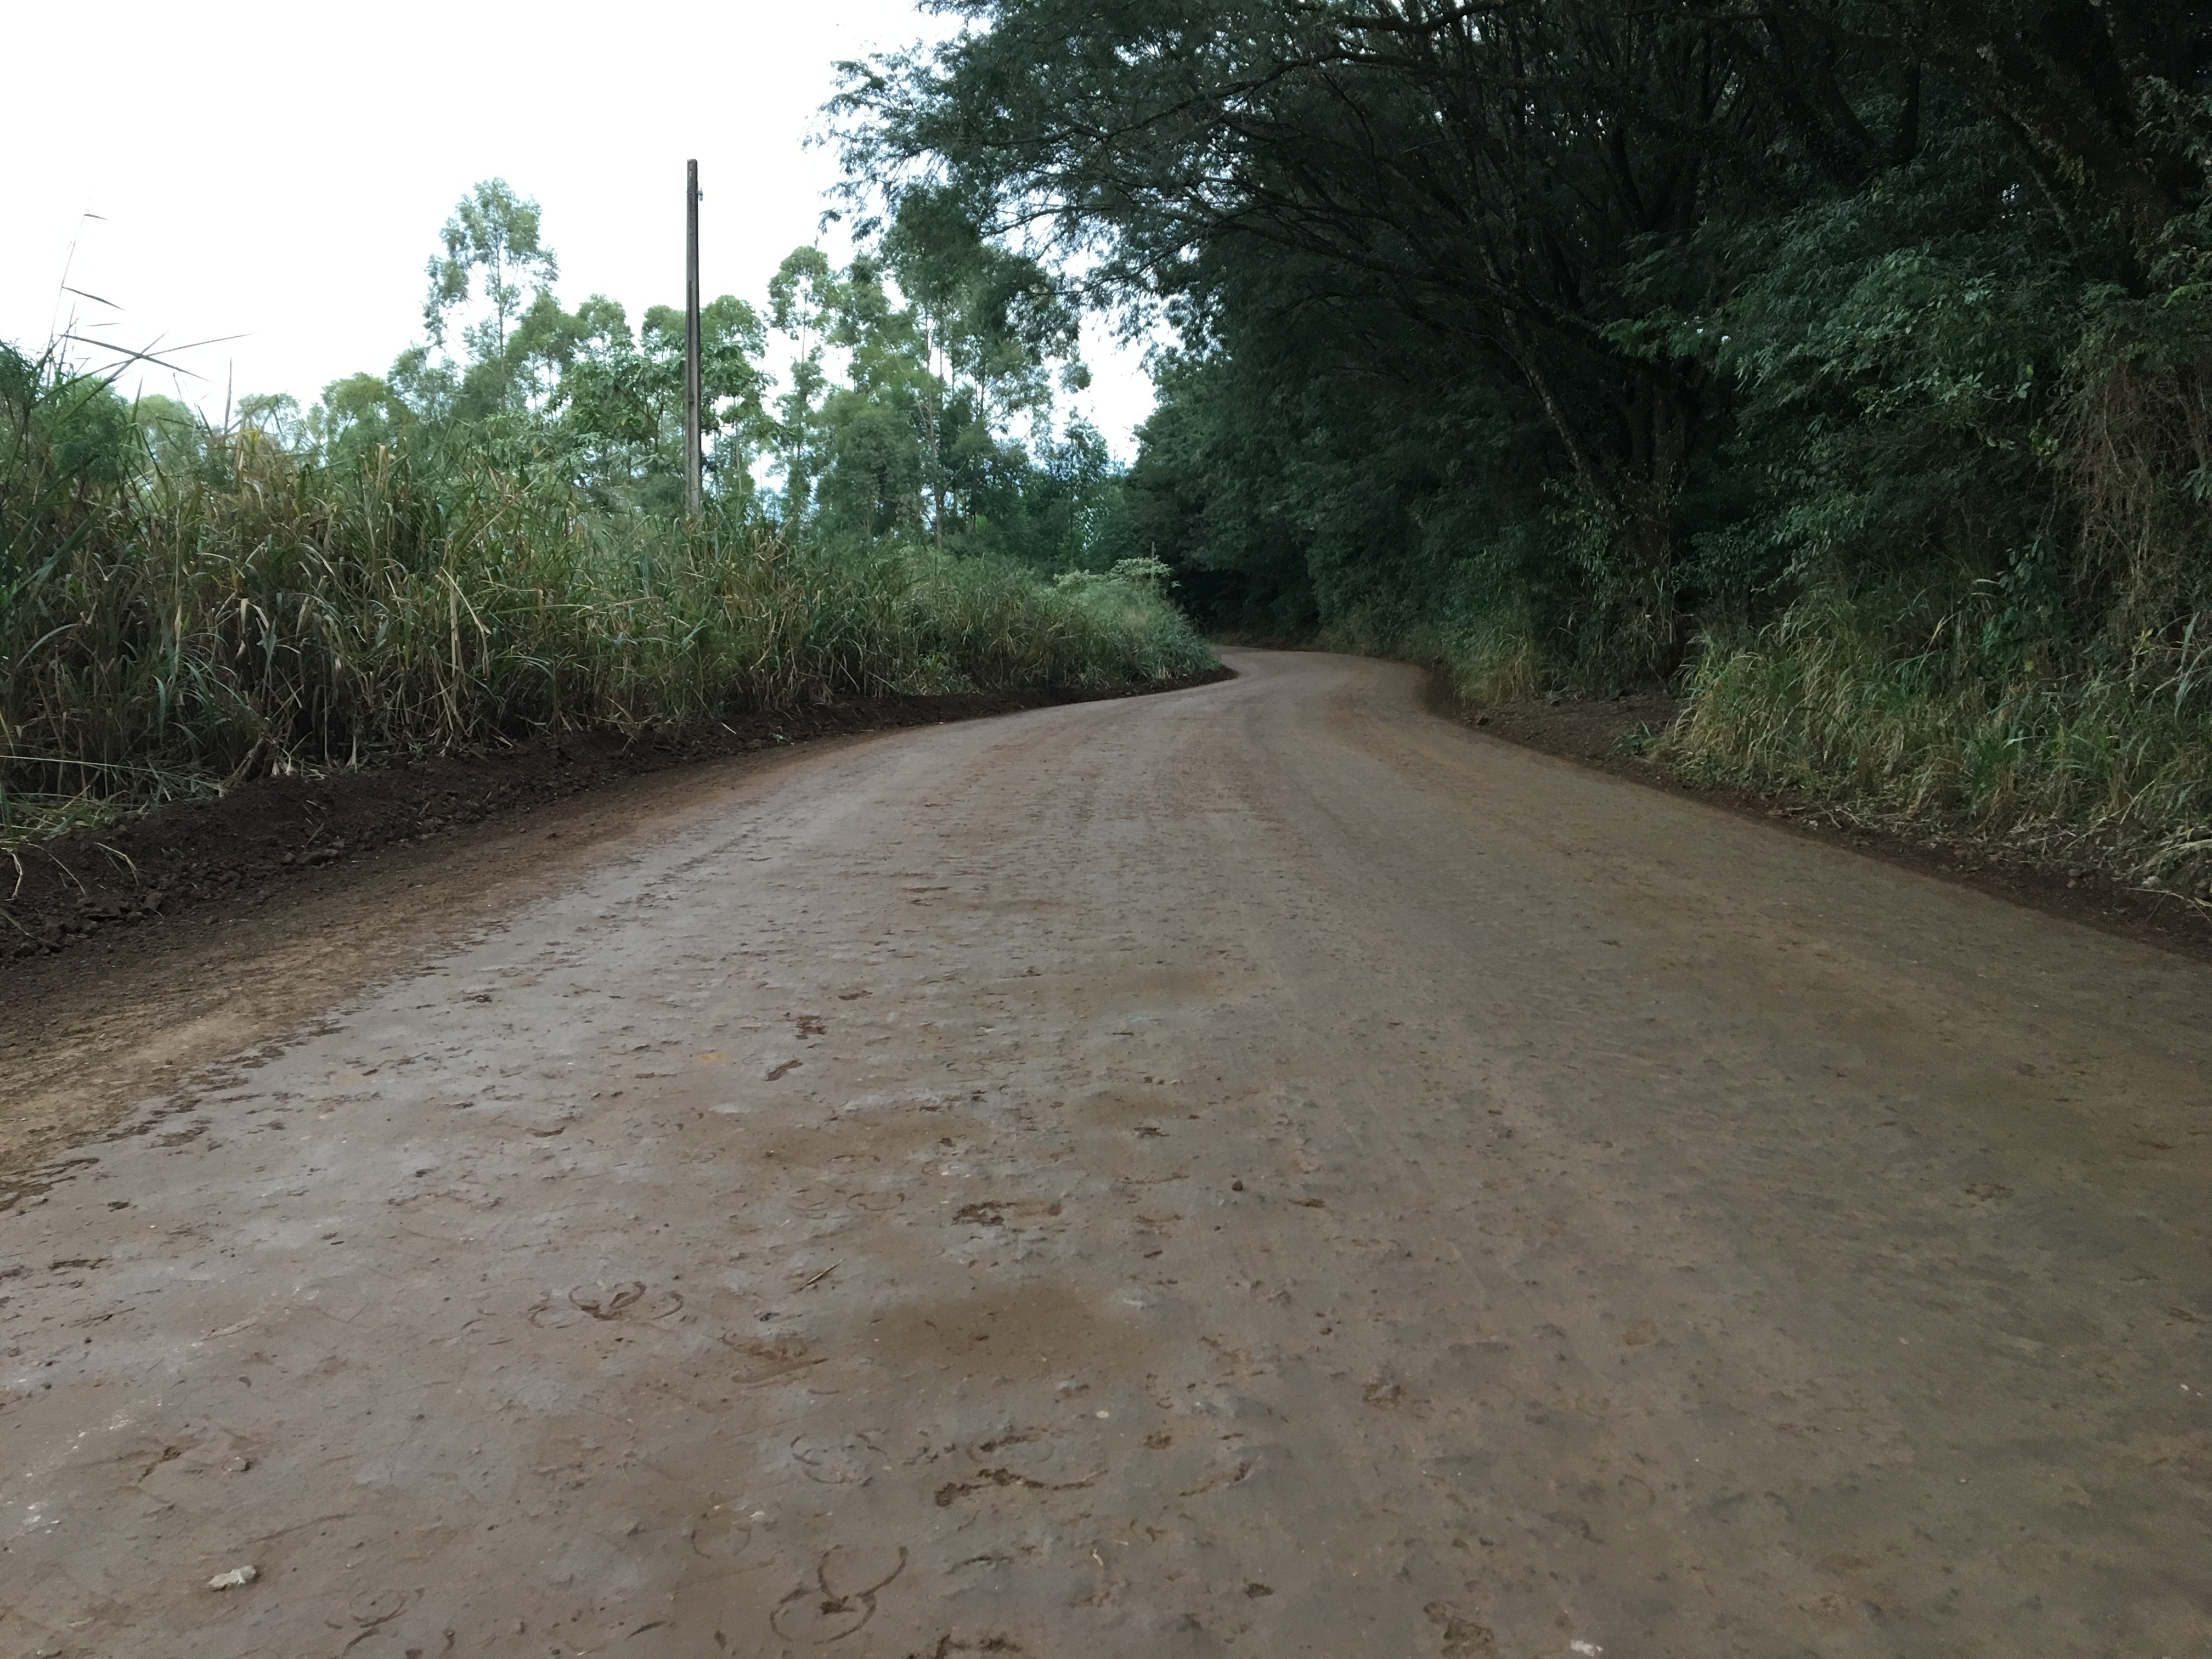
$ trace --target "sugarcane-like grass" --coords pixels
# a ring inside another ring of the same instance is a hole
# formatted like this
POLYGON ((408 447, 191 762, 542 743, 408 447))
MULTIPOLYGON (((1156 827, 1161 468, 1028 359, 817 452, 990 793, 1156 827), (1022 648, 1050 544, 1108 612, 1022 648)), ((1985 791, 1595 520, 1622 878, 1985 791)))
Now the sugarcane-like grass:
POLYGON ((2200 619, 2130 641, 2051 642, 2001 654, 1986 644, 1984 590, 1964 581, 1906 592, 1814 593, 1766 628, 1710 639, 1687 676, 1688 708, 1657 750, 1692 777, 1808 794, 1883 823, 1990 837, 2054 861, 2094 869, 2203 902, 2212 899, 2212 641, 2200 619))
POLYGON ((1052 584, 1018 567, 897 545, 840 550, 726 517, 693 521, 599 514, 550 471, 495 465, 463 442, 373 451, 344 465, 305 461, 250 430, 203 433, 188 465, 156 465, 140 446, 80 442, 51 376, 8 408, 0 449, 0 836, 13 843, 165 799, 210 792, 252 772, 366 764, 562 729, 676 728, 812 699, 1024 688, 1098 687, 1181 677, 1212 667, 1212 656, 1169 601, 1140 580, 1052 584))

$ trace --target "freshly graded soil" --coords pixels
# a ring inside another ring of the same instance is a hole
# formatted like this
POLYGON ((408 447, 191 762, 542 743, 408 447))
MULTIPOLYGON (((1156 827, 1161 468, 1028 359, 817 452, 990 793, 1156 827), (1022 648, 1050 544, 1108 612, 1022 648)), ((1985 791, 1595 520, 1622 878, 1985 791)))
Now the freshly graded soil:
POLYGON ((16 854, 0 907, 0 1206, 42 1189, 42 1169, 84 1139, 120 1133, 148 1076, 173 1077, 283 1030, 575 874, 688 790, 766 773, 815 748, 881 732, 984 719, 1075 702, 1112 701, 1229 678, 1224 669, 1184 682, 1085 693, 1040 691, 878 699, 799 707, 678 734, 572 733, 398 766, 336 770, 315 778, 268 776, 236 785, 218 799, 166 806, 98 834, 82 832, 16 854))
POLYGON ((1236 679, 1166 696, 851 737, 669 769, 303 877, 289 901, 143 931, 144 950, 65 953, 106 971, 52 988, 27 1048, 20 1004, 0 1006, 0 1129, 116 1102, 105 1138, 60 1145, 0 1200, 0 1653, 55 1659, 769 1659, 1108 1656, 1146 1659, 2179 1658, 2207 1650, 2212 1313, 2212 968, 1514 744, 1425 712, 1415 669, 1322 654, 1233 653, 1236 679))
POLYGON ((819 738, 984 717, 1025 709, 1180 689, 1228 677, 1224 670, 1182 681, 1080 691, 1020 690, 926 697, 896 696, 802 705, 667 733, 567 732, 388 765, 252 779, 215 798, 167 805, 106 830, 78 831, 42 845, 20 848, 0 866, 0 994, 24 995, 30 977, 7 967, 97 944, 111 952, 134 930, 210 908, 231 913, 281 900, 313 872, 540 809, 611 783, 687 764, 781 748, 819 738))

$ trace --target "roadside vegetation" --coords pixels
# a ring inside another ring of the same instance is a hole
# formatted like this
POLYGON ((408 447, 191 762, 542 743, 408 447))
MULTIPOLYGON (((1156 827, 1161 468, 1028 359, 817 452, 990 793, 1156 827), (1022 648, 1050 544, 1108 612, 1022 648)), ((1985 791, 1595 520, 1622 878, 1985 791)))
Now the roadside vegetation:
POLYGON ((726 296, 707 308, 707 382, 714 445, 706 512, 682 513, 681 314, 656 308, 634 333, 619 306, 598 296, 562 312, 533 205, 495 180, 460 204, 432 264, 425 334, 385 375, 352 376, 304 410, 290 398, 249 398, 214 422, 168 398, 120 396, 120 374, 0 346, 0 845, 265 772, 356 765, 570 729, 664 730, 837 696, 1116 686, 1203 672, 1213 659, 1167 595, 1165 568, 1136 555, 1126 532, 1119 476, 1096 434, 1050 421, 1054 374, 1068 374, 1073 325, 975 239, 908 257, 908 281, 943 302, 939 314, 901 298, 885 264, 864 259, 843 271, 802 249, 777 276, 771 319, 726 296), (772 330, 796 337, 797 358, 781 399, 762 361, 772 330))
POLYGON ((1315 641, 1441 662, 1471 699, 1596 694, 1663 681, 1687 693, 1688 713, 1656 747, 1694 775, 1820 795, 1868 817, 1990 835, 2198 897, 2212 897, 2212 44, 2203 11, 2173 0, 2021 0, 1934 8, 1889 0, 1788 0, 1753 10, 1692 3, 1295 4, 1287 0, 974 0, 959 39, 855 70, 842 106, 850 168, 886 216, 951 210, 1082 271, 1085 288, 1174 331, 1127 495, 1139 539, 1172 567, 1206 626, 1250 638, 1315 641))

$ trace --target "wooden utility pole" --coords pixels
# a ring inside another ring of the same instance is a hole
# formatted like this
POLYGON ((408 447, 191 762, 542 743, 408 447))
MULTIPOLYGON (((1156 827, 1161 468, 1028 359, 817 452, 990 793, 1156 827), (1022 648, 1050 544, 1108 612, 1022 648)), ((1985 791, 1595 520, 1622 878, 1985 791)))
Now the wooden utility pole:
POLYGON ((694 158, 687 162, 686 215, 687 226, 684 405, 686 490, 687 512, 696 519, 702 510, 702 477, 701 301, 699 271, 699 209, 698 161, 694 158))
POLYGON ((928 446, 934 496, 933 523, 937 551, 943 553, 945 543, 945 485, 939 424, 939 392, 934 372, 935 359, 933 318, 926 323, 926 368, 929 381, 927 407, 927 415, 926 441, 928 446))

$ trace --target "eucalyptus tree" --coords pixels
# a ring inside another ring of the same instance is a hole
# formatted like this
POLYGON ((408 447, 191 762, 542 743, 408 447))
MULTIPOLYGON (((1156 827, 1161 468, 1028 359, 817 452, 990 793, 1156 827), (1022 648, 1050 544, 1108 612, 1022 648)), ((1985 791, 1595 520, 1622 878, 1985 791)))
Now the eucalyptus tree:
POLYGON ((1078 353, 1080 317, 1056 280, 1038 260, 994 243, 950 192, 921 191, 903 196, 881 239, 881 251, 900 290, 923 322, 933 379, 923 386, 924 443, 930 462, 933 523, 941 545, 951 516, 963 516, 971 529, 986 513, 1005 523, 1010 515, 1009 493, 1030 483, 1026 454, 1012 444, 1014 424, 1026 418, 1039 433, 1048 428, 1057 385, 1077 390, 1089 382, 1078 353))
POLYGON ((770 283, 771 320, 797 346, 789 391, 780 403, 787 513, 835 539, 864 544, 886 538, 920 538, 925 528, 925 501, 933 494, 931 437, 933 413, 943 406, 944 387, 932 373, 929 335, 924 320, 892 284, 882 259, 862 252, 840 270, 817 248, 802 246, 787 258, 770 283))
POLYGON ((794 250, 769 283, 770 322, 793 348, 787 390, 775 404, 786 515, 843 540, 924 538, 941 545, 1005 550, 1029 543, 1008 526, 1028 520, 1028 494, 1047 486, 1018 427, 1027 421, 1030 441, 1057 453, 1049 433, 1055 386, 1081 377, 1073 355, 1079 318, 1039 264, 993 246, 939 202, 908 202, 898 220, 842 269, 815 246, 794 250))
POLYGON ((423 307, 423 324, 433 343, 443 346, 453 313, 474 297, 487 313, 465 333, 465 341, 478 358, 503 358, 508 329, 523 311, 525 281, 539 294, 548 290, 558 276, 557 256, 541 243, 540 204, 517 193, 502 178, 482 181, 459 200, 439 234, 444 254, 431 257, 425 269, 431 283, 423 307))

